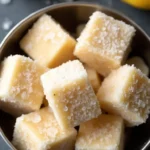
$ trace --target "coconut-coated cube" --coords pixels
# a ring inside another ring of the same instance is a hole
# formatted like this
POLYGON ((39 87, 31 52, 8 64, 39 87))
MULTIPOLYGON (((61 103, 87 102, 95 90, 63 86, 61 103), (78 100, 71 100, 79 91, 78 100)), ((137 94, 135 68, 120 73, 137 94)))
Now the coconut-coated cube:
POLYGON ((75 150, 123 150, 124 132, 124 123, 122 118, 118 116, 108 115, 103 114, 98 117, 99 118, 93 119, 91 120, 81 124, 80 127, 79 132, 77 137, 75 146, 75 150))
POLYGON ((44 94, 45 94, 48 101, 60 126, 65 129, 65 128, 77 126, 81 123, 91 119, 94 118, 98 117, 101 112, 98 100, 90 84, 89 83, 87 74, 82 64, 82 63, 77 60, 73 60, 75 61, 69 61, 56 68, 52 69, 51 69, 46 73, 41 76, 41 79, 44 90, 44 94))
POLYGON ((123 22, 115 19, 101 12, 97 11, 93 13, 81 34, 79 38, 78 37, 78 42, 75 49, 74 54, 83 62, 92 67, 103 76, 106 76, 113 70, 120 67, 121 65, 125 60, 130 50, 129 46, 130 46, 131 41, 135 31, 134 27, 130 26, 123 22))
POLYGON ((43 90, 41 83, 40 78, 41 75, 46 72, 47 69, 45 67, 41 66, 31 59, 20 55, 16 55, 12 56, 12 55, 8 57, 2 62, 1 70, 0 91, 0 108, 6 112, 7 112, 15 116, 18 116, 24 113, 28 113, 39 109, 42 103, 44 95, 43 90))
POLYGON ((23 38, 20 43, 21 48, 31 57, 36 60, 40 62, 40 64, 44 65, 51 68, 55 67, 61 64, 66 61, 74 59, 73 52, 76 42, 74 38, 69 35, 54 19, 49 16, 45 14, 39 18, 34 24, 33 26, 23 38))
POLYGON ((20 150, 61 150, 59 149, 66 150, 73 150, 74 148, 75 141, 76 137, 76 131, 74 128, 70 128, 67 130, 62 130, 58 124, 50 108, 46 107, 40 110, 26 115, 22 115, 21 117, 17 118, 16 122, 13 136, 13 140, 12 142, 17 149, 20 150))
POLYGON ((95 92, 96 94, 101 84, 101 80, 100 76, 95 69, 92 68, 86 65, 84 65, 85 70, 86 69, 88 76, 88 78, 95 92))
POLYGON ((135 68, 134 66, 124 65, 118 69, 113 71, 109 76, 105 78, 98 92, 97 96, 101 105, 102 108, 106 111, 110 113, 120 115, 126 121, 126 125, 129 126, 135 126, 140 124, 145 123, 149 113, 150 107, 150 81, 146 75, 142 73, 139 69, 135 68))

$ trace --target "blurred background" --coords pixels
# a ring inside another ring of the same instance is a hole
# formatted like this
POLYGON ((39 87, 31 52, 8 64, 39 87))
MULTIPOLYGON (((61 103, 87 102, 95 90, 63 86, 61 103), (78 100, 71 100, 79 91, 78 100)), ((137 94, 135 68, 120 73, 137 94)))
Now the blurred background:
MULTIPOLYGON (((83 2, 82 0, 0 0, 0 43, 4 37, 9 31, 15 25, 21 20, 25 17, 29 15, 31 13, 41 8, 51 5, 63 2, 69 2, 78 1, 83 2)), ((150 0, 102 0, 84 0, 84 2, 86 2, 94 3, 109 7, 117 10, 123 13, 127 16, 129 17, 144 29, 146 33, 150 36, 150 0)), ((4 142, 0 136, 0 150, 10 150, 4 142)))

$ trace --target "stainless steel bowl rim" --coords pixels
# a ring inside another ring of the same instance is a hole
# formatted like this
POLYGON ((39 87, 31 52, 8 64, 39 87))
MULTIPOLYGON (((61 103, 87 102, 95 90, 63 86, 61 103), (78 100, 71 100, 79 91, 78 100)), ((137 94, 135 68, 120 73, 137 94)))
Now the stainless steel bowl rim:
MULTIPOLYGON (((118 11, 113 9, 114 8, 110 8, 100 5, 99 3, 87 2, 70 2, 66 3, 62 3, 56 4, 49 6, 45 7, 34 12, 29 15, 23 19, 12 28, 4 38, 0 44, 0 54, 2 50, 5 45, 9 39, 10 36, 14 34, 14 33, 18 28, 19 27, 23 24, 28 20, 34 16, 38 15, 42 13, 46 13, 47 11, 59 8, 73 6, 83 6, 99 8, 101 7, 108 11, 112 12, 119 15, 128 20, 142 32, 146 37, 149 41, 150 43, 150 38, 146 32, 137 24, 128 17, 122 13, 118 11)), ((0 135, 11 149, 16 150, 16 149, 12 144, 7 138, 0 127, 0 135)), ((143 150, 148 146, 147 143, 146 143, 143 150)), ((149 145, 150 143, 150 139, 148 143, 149 145)))

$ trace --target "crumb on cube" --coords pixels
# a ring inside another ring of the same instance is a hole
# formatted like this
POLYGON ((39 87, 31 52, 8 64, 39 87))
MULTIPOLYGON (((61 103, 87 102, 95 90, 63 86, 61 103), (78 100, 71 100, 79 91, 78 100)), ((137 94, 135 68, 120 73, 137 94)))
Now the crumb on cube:
POLYGON ((44 90, 44 94, 45 94, 48 101, 60 126, 63 128, 73 127, 77 126, 81 123, 91 119, 94 118, 98 117, 101 112, 100 108, 99 103, 93 90, 90 84, 89 83, 87 74, 82 64, 82 63, 77 60, 73 60, 75 61, 69 61, 56 68, 52 69, 46 73, 41 76, 41 79, 44 90))
POLYGON ((105 78, 97 94, 101 107, 101 108, 110 113, 120 115, 125 121, 127 126, 136 126, 146 122, 150 109, 150 79, 138 69, 133 66, 125 65, 118 69, 113 71, 109 76, 105 78))
POLYGON ((39 18, 34 24, 33 26, 23 38, 20 43, 21 48, 32 58, 36 60, 46 67, 53 68, 60 65, 64 62, 74 59, 73 51, 76 43, 75 39, 72 37, 56 22, 55 21, 52 17, 45 14, 39 18))
POLYGON ((106 76, 113 70, 120 67, 121 65, 125 60, 127 56, 130 51, 130 44, 135 33, 135 28, 130 25, 128 25, 122 21, 117 20, 101 12, 97 11, 93 13, 77 41, 79 41, 78 42, 75 49, 74 54, 77 57, 83 62, 92 67, 103 76, 106 76))
POLYGON ((41 75, 46 72, 47 68, 41 66, 31 59, 20 55, 16 55, 12 56, 12 55, 8 57, 2 62, 1 72, 0 89, 0 108, 5 111, 15 116, 18 116, 24 113, 28 113, 39 109, 42 103, 44 95, 43 90, 41 83, 40 78, 41 75))
POLYGON ((40 110, 26 115, 22 115, 21 117, 17 118, 16 122, 13 137, 13 142, 12 140, 13 145, 18 149, 23 150, 31 149, 29 150, 47 150, 52 149, 52 150, 56 149, 73 150, 74 148, 75 141, 77 132, 76 131, 74 128, 70 128, 67 130, 62 130, 58 124, 55 118, 51 109, 47 107, 44 108, 40 110))
POLYGON ((118 116, 108 115, 103 114, 98 117, 99 118, 93 119, 91 120, 81 124, 79 130, 77 137, 75 146, 75 150, 109 150, 121 150, 123 149, 124 133, 124 123, 122 118, 118 116))

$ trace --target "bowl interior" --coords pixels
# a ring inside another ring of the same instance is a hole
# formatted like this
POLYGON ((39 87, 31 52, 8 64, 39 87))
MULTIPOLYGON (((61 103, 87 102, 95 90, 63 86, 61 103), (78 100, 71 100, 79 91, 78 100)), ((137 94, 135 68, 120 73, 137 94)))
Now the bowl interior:
MULTIPOLYGON (((118 15, 120 14, 116 12, 98 5, 84 4, 80 3, 77 3, 73 4, 61 4, 50 7, 45 8, 31 15, 24 20, 11 31, 1 44, 0 55, 0 61, 1 61, 7 56, 11 54, 20 54, 27 55, 20 49, 19 44, 20 40, 37 19, 40 16, 45 13, 46 13, 52 16, 56 20, 68 31, 74 35, 77 24, 85 23, 88 21, 89 17, 94 11, 99 10, 117 19, 124 21, 129 24, 133 25, 136 29, 136 35, 133 40, 131 47, 132 47, 132 51, 129 56, 129 57, 134 56, 139 56, 143 57, 143 58, 149 67, 150 69, 150 41, 147 35, 133 22, 129 19, 123 15, 118 15)), ((137 127, 131 128, 127 128, 125 132, 125 150, 139 150, 143 148, 144 146, 148 141, 150 137, 150 129, 149 131, 150 123, 150 119, 148 119, 146 123, 137 127)), ((16 119, 11 116, 1 111, 0 112, 0 119, 1 117, 0 125, 3 131, 7 138, 11 141, 15 120, 16 119)))

